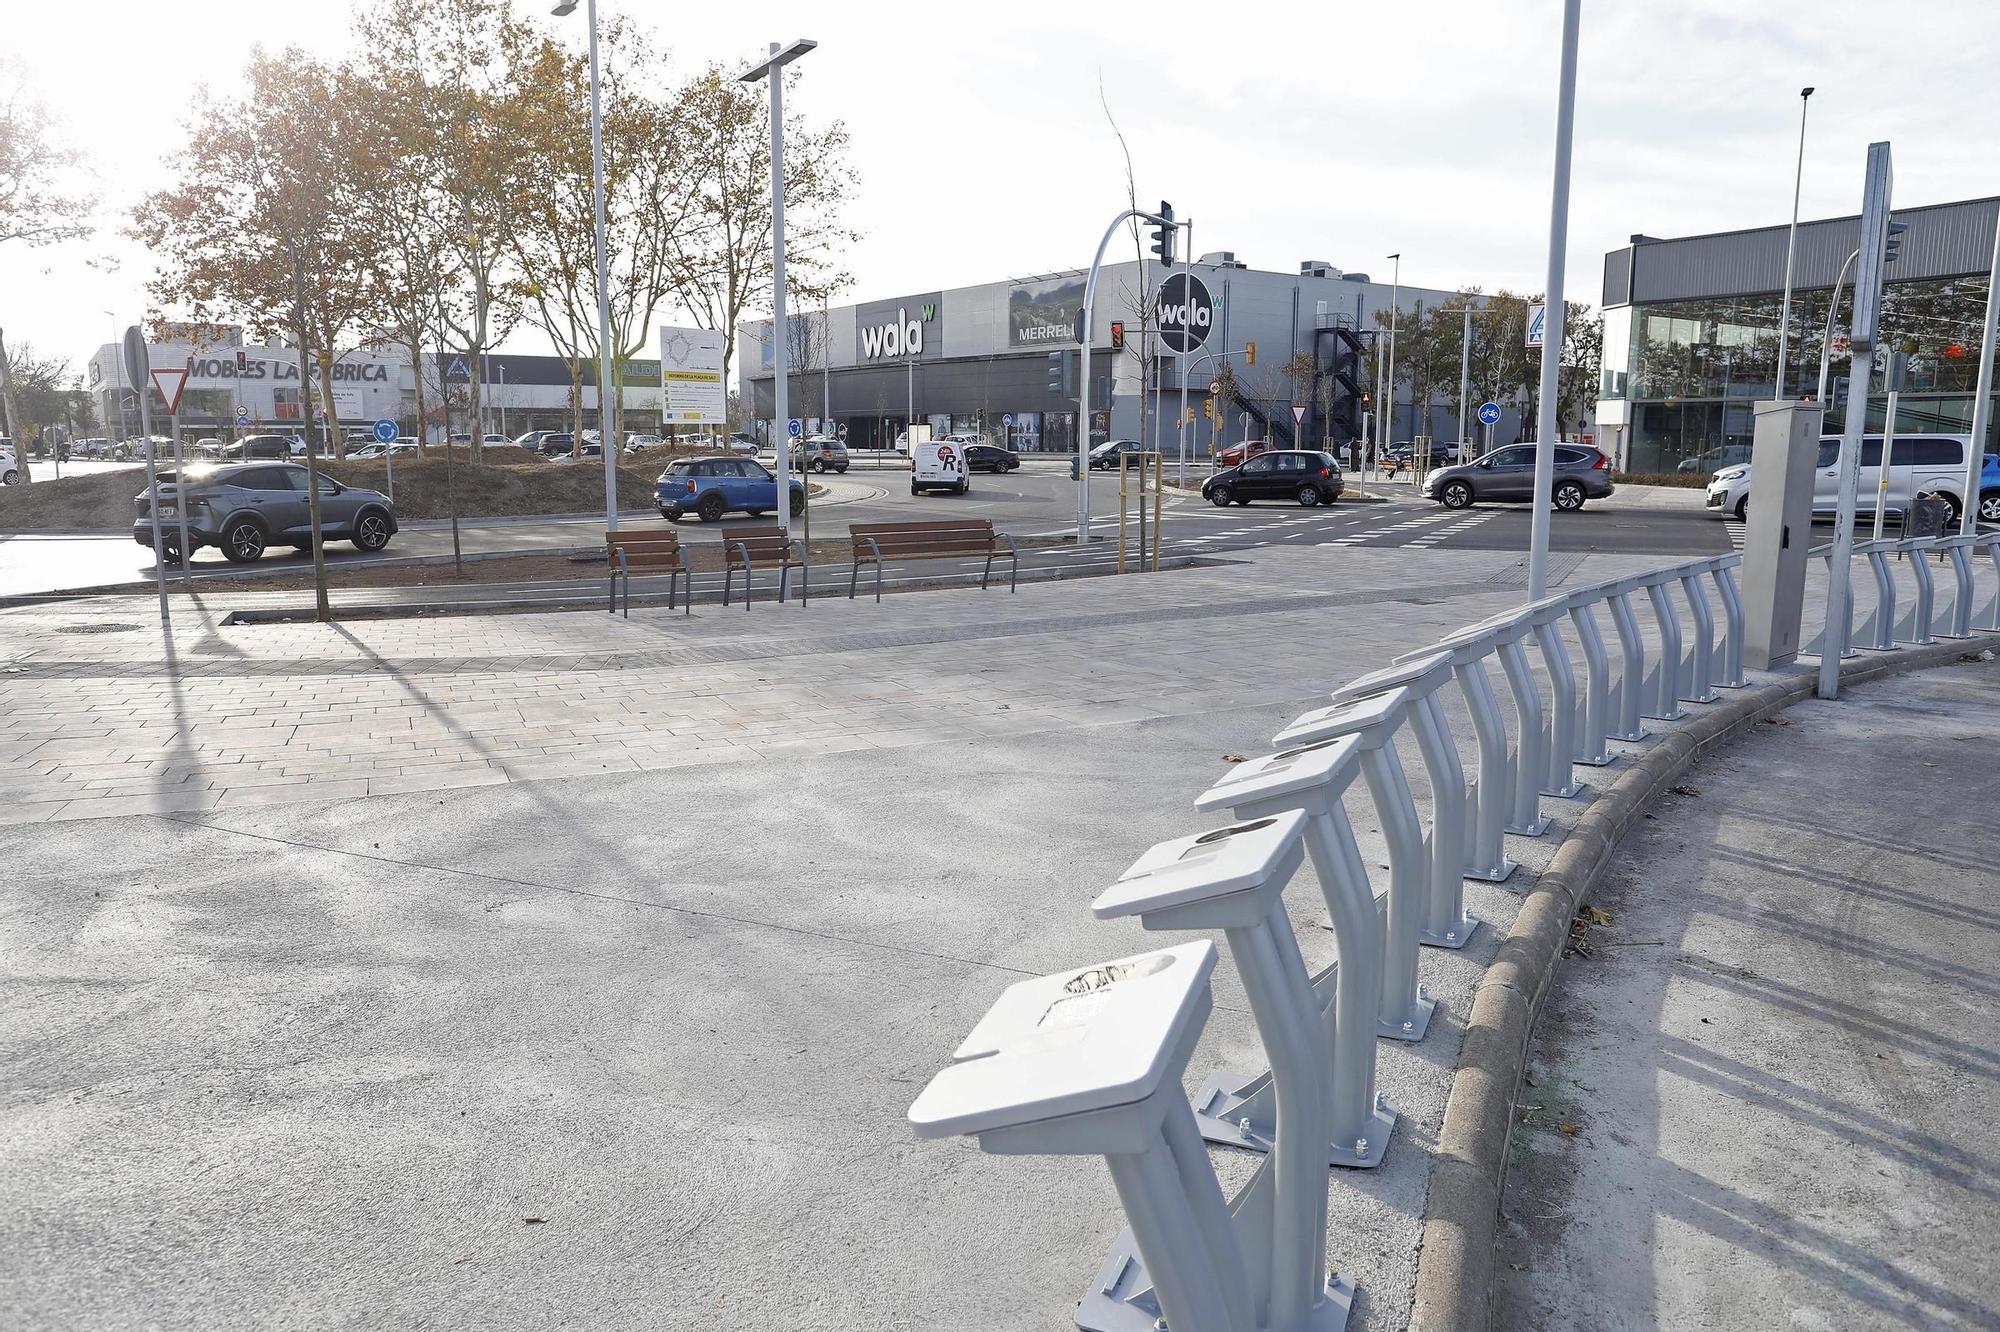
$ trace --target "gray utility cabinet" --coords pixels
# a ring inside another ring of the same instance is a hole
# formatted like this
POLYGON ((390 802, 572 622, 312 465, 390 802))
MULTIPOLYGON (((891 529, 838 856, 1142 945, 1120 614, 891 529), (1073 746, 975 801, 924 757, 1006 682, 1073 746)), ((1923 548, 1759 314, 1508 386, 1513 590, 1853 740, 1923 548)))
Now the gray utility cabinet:
POLYGON ((1791 663, 1799 652, 1804 586, 1812 540, 1814 477, 1822 430, 1822 408, 1816 403, 1773 401, 1756 403, 1750 492, 1746 520, 1742 582, 1745 624, 1745 666, 1767 671, 1791 663))

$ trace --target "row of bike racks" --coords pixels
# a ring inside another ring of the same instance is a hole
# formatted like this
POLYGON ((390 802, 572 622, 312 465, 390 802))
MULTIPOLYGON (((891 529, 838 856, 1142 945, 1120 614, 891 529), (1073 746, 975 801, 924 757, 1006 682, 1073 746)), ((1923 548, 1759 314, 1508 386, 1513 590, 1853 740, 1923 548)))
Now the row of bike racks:
MULTIPOLYGON (((1853 557, 1867 559, 1877 591, 1875 604, 1857 625, 1851 580, 1842 607, 1834 608, 1819 632, 1800 651, 1818 655, 1830 650, 1828 634, 1841 638, 1837 650, 1842 658, 1857 656, 1860 651, 1891 651, 1902 645, 1927 645, 1939 639, 1963 639, 1975 632, 2000 630, 2000 586, 1980 603, 1974 566, 1982 552, 2000 576, 2000 531, 1935 537, 1861 541, 1852 546, 1853 557), (1950 565, 1953 576, 1942 600, 1928 557, 1934 554, 1950 565), (1895 571, 1898 566, 1908 569, 1912 585, 1908 599, 1903 599, 1895 571)), ((1831 568, 1834 547, 1829 543, 1811 550, 1831 568)))
MULTIPOLYGON (((1377 1040, 1423 1041, 1437 1005, 1418 978, 1421 948, 1463 949, 1480 925, 1464 911, 1463 879, 1502 882, 1514 871, 1504 836, 1538 837, 1550 826, 1540 801, 1584 794, 1574 769, 1613 762, 1610 742, 1643 740, 1646 720, 1670 721, 1744 683, 1744 619, 1732 554, 1598 583, 1473 623, 1350 684, 1279 733, 1270 754, 1234 765, 1194 802, 1231 820, 1225 827, 1152 846, 1094 900, 1099 919, 1135 917, 1147 931, 1220 930, 1243 984, 1270 1068, 1252 1077, 1216 1071, 1189 1103, 1182 1082, 1211 1005, 1214 945, 1200 941, 1021 982, 1009 988, 908 1111, 920 1137, 973 1136, 988 1153, 1104 1155, 1128 1222, 1076 1310, 1077 1325, 1092 1332, 1333 1332, 1345 1326, 1354 1287, 1328 1266, 1326 1169, 1372 1169, 1387 1157, 1397 1115, 1376 1087, 1377 1040), (1310 860, 1337 960, 1316 974, 1307 966, 1281 895, 1310 860), (1263 1153, 1257 1172, 1235 1198, 1225 1201, 1203 1143, 1263 1153), (1365 798, 1388 847, 1387 875, 1370 873, 1347 807, 1365 798), (1395 741, 1408 728, 1432 793, 1428 820, 1419 812, 1395 741), (1474 752, 1469 773, 1441 698, 1452 684, 1471 718, 1474 752), (1499 662, 1511 708, 1502 708, 1487 663, 1499 662), (1573 661, 1565 624, 1580 645, 1581 669, 1573 661), (1597 617, 1608 612, 1614 652, 1597 617)), ((1882 596, 1865 632, 1888 635, 2000 628, 2000 595, 1975 608, 1972 552, 1983 547, 2000 573, 2000 535, 1865 543, 1882 596), (1950 605, 1934 608, 1930 575, 1917 558, 1917 599, 1899 620, 1888 554, 1944 553, 1957 575, 1950 605)))

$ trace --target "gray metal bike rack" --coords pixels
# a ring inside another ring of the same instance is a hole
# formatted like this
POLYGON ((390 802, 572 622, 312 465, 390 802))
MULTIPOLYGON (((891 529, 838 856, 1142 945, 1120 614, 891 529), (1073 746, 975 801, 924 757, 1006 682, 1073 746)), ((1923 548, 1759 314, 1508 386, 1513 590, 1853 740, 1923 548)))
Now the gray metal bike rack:
POLYGON ((1575 763, 1601 767, 1615 760, 1608 747, 1612 720, 1619 708, 1618 685, 1612 680, 1606 646, 1594 616, 1593 609, 1608 598, 1605 586, 1593 586, 1573 592, 1567 597, 1569 617, 1577 633, 1585 663, 1585 688, 1579 712, 1575 763))
MULTIPOLYGON (((1092 904, 1099 920, 1137 915, 1147 930, 1222 929, 1246 992, 1261 1041, 1272 1065, 1268 1077, 1276 1119, 1259 1169, 1229 1208, 1246 1265, 1255 1327, 1316 1332, 1344 1327, 1353 1294, 1352 1284, 1329 1278, 1326 1259, 1326 1161, 1333 1073, 1324 1055, 1319 1005, 1282 900, 1282 892, 1302 862, 1305 812, 1295 810, 1153 846, 1092 904)), ((1105 1271, 1125 1272, 1143 1257, 1133 1244, 1107 1262, 1105 1271)))
POLYGON ((1733 553, 1708 560, 1709 572, 1724 610, 1726 636, 1718 646, 1713 667, 1713 683, 1720 688, 1741 688, 1747 685, 1744 669, 1745 618, 1734 571, 1742 564, 1742 553, 1733 553))
POLYGON ((1621 672, 1616 688, 1611 737, 1628 743, 1643 740, 1649 734, 1641 719, 1646 693, 1645 645, 1630 598, 1644 583, 1640 576, 1629 576, 1610 581, 1602 586, 1620 644, 1621 672))
POLYGON ((1477 744, 1478 776, 1468 785, 1467 804, 1472 813, 1465 877, 1488 882, 1503 882, 1519 865, 1504 853, 1504 828, 1512 801, 1512 766, 1505 725, 1483 662, 1494 650, 1497 631, 1472 625, 1454 632, 1431 647, 1396 658, 1397 665, 1413 663, 1440 652, 1447 653, 1474 727, 1477 744))
POLYGON ((1974 628, 1987 631, 2000 631, 2000 532, 1979 534, 1973 545, 1984 547, 1995 569, 1996 583, 1993 595, 1984 608, 1974 611, 1974 628))
MULTIPOLYGON (((1800 648, 1801 654, 1822 655, 1829 649, 1831 636, 1838 636, 1840 641, 1840 655, 1842 659, 1858 656, 1857 635, 1854 624, 1855 603, 1851 577, 1844 585, 1844 595, 1840 607, 1832 605, 1830 596, 1827 619, 1819 631, 1800 648)), ((1811 548, 1809 555, 1821 558, 1827 566, 1830 577, 1833 561, 1833 545, 1829 543, 1811 548)))
POLYGON ((1960 639, 1969 637, 1972 631, 1974 576, 1971 551, 1978 537, 1970 534, 1957 534, 1938 539, 1932 547, 1949 561, 1953 575, 1951 598, 1947 604, 1939 608, 1933 622, 1933 634, 1937 637, 1960 639))
POLYGON ((1898 596, 1892 571, 1887 556, 1896 550, 1899 543, 1892 538, 1855 543, 1853 553, 1867 557, 1877 588, 1877 603, 1859 630, 1857 646, 1866 650, 1887 651, 1895 649, 1894 634, 1898 596))
POLYGON ((1134 1251, 1143 1259, 1103 1273, 1077 1311, 1078 1326, 1150 1332, 1164 1322, 1175 1332, 1259 1332, 1245 1256, 1181 1087, 1181 1077, 1212 1006, 1213 944, 1198 942, 1015 983, 1006 990, 911 1106, 908 1116, 919 1137, 975 1136, 982 1150, 1001 1155, 1104 1155, 1129 1223, 1134 1251))
POLYGON ((1556 798, 1578 798, 1588 789, 1576 781, 1572 767, 1579 751, 1581 701, 1568 651, 1562 637, 1561 624, 1568 614, 1573 596, 1562 593, 1528 605, 1522 610, 1530 626, 1550 682, 1550 705, 1546 716, 1544 748, 1547 766, 1539 793, 1556 798))
MULTIPOLYGON (((1371 1168, 1383 1159, 1396 1118, 1375 1090, 1378 1016, 1383 988, 1386 923, 1341 801, 1361 769, 1361 740, 1351 737, 1272 754, 1238 766, 1197 801, 1199 809, 1228 809, 1239 821, 1300 814, 1304 819, 1304 843, 1312 859, 1336 945, 1337 962, 1310 980, 1320 1015, 1330 1077, 1329 1164, 1371 1168)), ((1208 1140, 1259 1151, 1270 1148, 1277 1107, 1268 1074, 1247 1080, 1220 1073, 1206 1081, 1196 1103, 1197 1125, 1208 1140)))
POLYGON ((1907 538, 1894 542, 1893 552, 1906 558, 1915 582, 1915 595, 1913 601, 1896 619, 1892 637, 1894 642, 1915 645, 1928 645, 1935 641, 1931 629, 1935 605, 1935 585, 1927 556, 1933 545, 1934 538, 1907 538))
POLYGON ((1702 578, 1709 568, 1707 560, 1680 566, 1675 572, 1692 616, 1694 633, 1681 658, 1679 672, 1679 697, 1683 702, 1711 703, 1720 699, 1711 682, 1716 642, 1713 614, 1703 589, 1702 578))
POLYGON ((1660 651, 1642 686, 1642 715, 1657 720, 1677 720, 1688 715, 1679 705, 1681 693, 1681 635, 1678 619, 1674 611, 1668 586, 1678 578, 1673 570, 1661 570, 1642 576, 1639 583, 1646 591, 1660 637, 1660 651))
POLYGON ((1409 690, 1408 722, 1418 744, 1432 792, 1432 815, 1424 843, 1430 876, 1420 944, 1458 950, 1469 942, 1480 922, 1464 913, 1463 884, 1467 862, 1468 804, 1465 774, 1437 693, 1454 676, 1450 652, 1437 650, 1425 656, 1366 675, 1333 692, 1334 706, 1303 715, 1272 740, 1275 748, 1320 742, 1346 733, 1345 711, 1351 702, 1398 688, 1409 690))
POLYGON ((1546 831, 1550 820, 1539 811, 1539 796, 1549 769, 1549 741, 1539 694, 1523 641, 1533 631, 1524 608, 1491 618, 1479 626, 1494 630, 1494 644, 1515 706, 1516 728, 1515 763, 1511 786, 1512 805, 1505 831, 1514 835, 1536 837, 1546 831))

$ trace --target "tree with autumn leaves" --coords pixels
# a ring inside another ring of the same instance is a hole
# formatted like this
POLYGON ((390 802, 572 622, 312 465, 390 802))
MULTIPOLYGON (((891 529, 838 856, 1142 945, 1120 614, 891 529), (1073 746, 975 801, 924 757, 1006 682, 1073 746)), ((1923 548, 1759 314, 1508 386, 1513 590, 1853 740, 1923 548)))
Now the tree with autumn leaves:
MULTIPOLYGON (((367 64, 324 65, 296 50, 253 56, 241 97, 198 99, 175 185, 148 196, 135 211, 133 232, 161 259, 151 290, 160 317, 290 335, 301 321, 322 381, 321 405, 339 437, 331 389, 332 365, 355 346, 396 343, 417 367, 419 417, 445 385, 423 371, 455 356, 474 367, 523 320, 544 333, 571 367, 574 407, 581 422, 583 380, 599 354, 586 60, 503 0, 373 0, 358 22, 367 64), (305 320, 294 321, 290 256, 303 256, 305 320)), ((768 292, 771 271, 766 114, 761 94, 710 65, 678 85, 659 80, 665 63, 643 30, 615 20, 601 30, 612 375, 610 440, 626 364, 647 350, 655 322, 679 312, 732 338, 741 314, 768 292)), ((795 291, 830 291, 846 281, 840 260, 852 235, 838 220, 855 182, 841 125, 818 129, 793 121, 787 146, 788 274, 795 291)), ((472 421, 482 420, 476 371, 467 405, 472 421)))

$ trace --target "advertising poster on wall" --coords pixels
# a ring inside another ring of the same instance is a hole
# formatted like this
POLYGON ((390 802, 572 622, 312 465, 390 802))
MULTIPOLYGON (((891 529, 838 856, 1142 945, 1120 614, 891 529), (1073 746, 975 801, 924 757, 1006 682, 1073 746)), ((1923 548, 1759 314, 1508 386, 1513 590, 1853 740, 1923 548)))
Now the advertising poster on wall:
POLYGON ((723 334, 718 330, 661 326, 660 379, 663 391, 663 424, 727 424, 727 404, 723 373, 723 334))
POLYGON ((1077 322, 1084 304, 1085 279, 1079 276, 1042 282, 1013 284, 1009 293, 1009 316, 1010 346, 1017 347, 1075 343, 1077 322))

